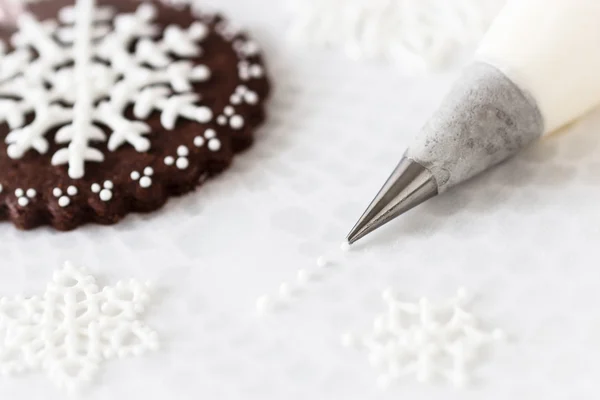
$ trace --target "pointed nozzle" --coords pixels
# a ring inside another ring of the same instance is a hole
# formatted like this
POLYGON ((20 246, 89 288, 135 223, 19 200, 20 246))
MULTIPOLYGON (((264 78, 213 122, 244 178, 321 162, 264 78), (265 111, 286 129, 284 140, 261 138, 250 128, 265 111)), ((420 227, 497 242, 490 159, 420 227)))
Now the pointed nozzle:
POLYGON ((348 243, 352 244, 365 236, 404 213, 438 194, 438 188, 435 178, 425 167, 411 159, 405 157, 400 162, 370 205, 347 236, 348 243))

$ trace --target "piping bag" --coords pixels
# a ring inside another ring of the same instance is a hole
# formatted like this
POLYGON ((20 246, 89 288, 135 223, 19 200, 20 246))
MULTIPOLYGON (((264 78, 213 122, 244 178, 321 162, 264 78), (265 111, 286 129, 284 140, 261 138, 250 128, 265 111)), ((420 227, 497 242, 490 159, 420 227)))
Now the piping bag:
POLYGON ((600 0, 509 0, 483 39, 472 63, 466 68, 438 109, 415 138, 392 174, 349 234, 347 240, 351 244, 412 208, 511 157, 539 139, 582 116, 600 104, 600 0))

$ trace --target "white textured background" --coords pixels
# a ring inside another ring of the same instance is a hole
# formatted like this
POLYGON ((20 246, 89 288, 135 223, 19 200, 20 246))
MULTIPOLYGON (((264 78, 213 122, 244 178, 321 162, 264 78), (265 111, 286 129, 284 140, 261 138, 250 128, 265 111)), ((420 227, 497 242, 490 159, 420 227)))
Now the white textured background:
MULTIPOLYGON (((104 363, 96 383, 81 396, 87 399, 191 399, 330 400, 399 399, 590 399, 599 397, 600 305, 600 113, 591 116, 564 134, 555 135, 514 160, 405 216, 370 238, 301 294, 288 310, 257 319, 253 302, 260 293, 275 292, 281 281, 293 281, 298 268, 312 268, 318 255, 336 248, 397 161, 411 135, 420 127, 449 85, 452 75, 410 79, 385 66, 352 64, 334 55, 287 47, 282 33, 287 25, 284 6, 268 0, 212 0, 234 19, 249 28, 265 47, 275 88, 269 119, 253 149, 239 157, 232 169, 194 194, 171 201, 163 211, 147 216, 132 216, 114 227, 89 226, 66 235, 45 229, 20 233, 5 223, 0 226, 0 294, 37 294, 65 259, 85 265, 106 285, 131 277, 154 280, 160 288, 146 321, 160 333, 164 349, 141 358, 104 363), (424 295, 437 299, 452 295, 460 285, 479 295, 473 307, 485 322, 505 330, 516 339, 510 344, 497 346, 486 364, 478 370, 478 383, 464 392, 445 385, 422 387, 408 379, 384 393, 375 388, 376 375, 363 354, 340 347, 338 338, 344 330, 369 331, 373 316, 383 307, 379 292, 390 285, 412 300, 424 295)), ((66 398, 40 372, 17 378, 0 378, 0 398, 10 400, 66 398)))

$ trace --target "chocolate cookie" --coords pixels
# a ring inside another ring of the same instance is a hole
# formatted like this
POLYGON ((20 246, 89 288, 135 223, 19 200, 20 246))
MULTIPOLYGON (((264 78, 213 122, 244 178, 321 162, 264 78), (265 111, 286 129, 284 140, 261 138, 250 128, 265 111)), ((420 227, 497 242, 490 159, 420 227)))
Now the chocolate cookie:
POLYGON ((227 167, 236 153, 251 145, 254 131, 264 120, 264 105, 269 89, 264 66, 256 43, 235 29, 220 16, 203 14, 193 7, 168 5, 154 1, 142 3, 131 0, 98 1, 97 5, 57 0, 30 5, 30 13, 20 18, 17 33, 2 35, 5 43, 0 60, 0 219, 11 220, 18 228, 27 229, 48 224, 59 230, 70 230, 88 222, 114 224, 130 212, 148 212, 160 208, 170 196, 185 194, 227 167))

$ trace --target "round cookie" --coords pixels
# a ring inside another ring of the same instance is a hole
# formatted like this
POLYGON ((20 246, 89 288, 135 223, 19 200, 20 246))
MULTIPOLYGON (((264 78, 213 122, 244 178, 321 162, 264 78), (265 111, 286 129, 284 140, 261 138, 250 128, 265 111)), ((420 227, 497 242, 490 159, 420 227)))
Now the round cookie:
POLYGON ((73 8, 73 1, 54 0, 30 5, 29 14, 20 18, 17 32, 3 35, 4 44, 0 61, 0 220, 10 220, 22 230, 48 224, 59 230, 69 230, 89 222, 114 224, 130 212, 149 212, 160 208, 169 197, 190 192, 204 181, 227 168, 235 154, 251 145, 254 131, 264 120, 264 102, 270 90, 258 45, 218 15, 207 15, 187 6, 173 6, 154 1, 144 2, 117 0, 99 1, 95 8, 86 9, 82 2, 73 8))

